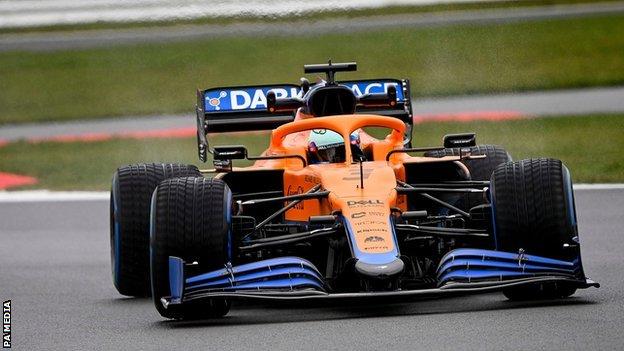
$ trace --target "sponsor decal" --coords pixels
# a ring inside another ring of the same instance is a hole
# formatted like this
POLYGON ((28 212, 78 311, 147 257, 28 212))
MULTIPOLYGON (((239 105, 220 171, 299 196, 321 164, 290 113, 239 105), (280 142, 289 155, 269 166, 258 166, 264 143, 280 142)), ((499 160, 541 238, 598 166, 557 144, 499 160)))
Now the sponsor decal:
MULTIPOLYGON (((349 174, 354 175, 359 175, 360 173, 359 167, 357 168, 352 168, 348 170, 349 174)), ((373 168, 369 168, 365 167, 363 169, 363 173, 365 174, 369 174, 373 172, 373 168)))
POLYGON ((385 251, 389 250, 389 247, 385 245, 381 246, 369 246, 364 248, 365 251, 385 251))
MULTIPOLYGON (((287 190, 287 194, 288 196, 293 195, 303 194, 304 192, 303 187, 301 186, 297 186, 295 190, 293 186, 289 185, 287 190)), ((302 210, 304 209, 304 201, 300 201, 298 204, 293 207, 293 209, 302 210)))
MULTIPOLYGON (((360 178, 360 173, 359 169, 350 169, 349 172, 350 176, 344 177, 341 179, 346 180, 359 180, 360 178)), ((373 170, 372 168, 364 168, 362 172, 362 175, 363 179, 368 179, 371 174, 372 174, 373 170)))
POLYGON ((395 86, 397 93, 397 98, 402 101, 402 90, 397 83, 393 82, 365 82, 359 83, 349 83, 343 84, 348 87, 358 96, 371 93, 385 93, 390 86, 395 86))
POLYGON ((384 228, 365 228, 367 229, 362 229, 356 230, 357 235, 358 234, 363 233, 374 233, 378 232, 380 233, 384 232, 388 232, 388 230, 384 228))
POLYGON ((354 226, 371 225, 385 225, 388 223, 383 221, 367 220, 359 220, 361 221, 356 221, 352 222, 354 226))
POLYGON ((225 156, 238 155, 242 153, 239 151, 220 151, 219 154, 221 156, 225 156))
POLYGON ((470 139, 455 139, 449 140, 451 144, 462 145, 468 143, 472 141, 472 138, 468 138, 470 139))
POLYGON ((369 236, 363 241, 368 242, 381 242, 385 241, 385 239, 381 237, 377 236, 369 236))
POLYGON ((358 218, 362 218, 366 216, 366 212, 358 212, 351 214, 351 218, 358 219, 358 218))
MULTIPOLYGON (((284 85, 279 86, 271 86, 229 89, 216 89, 206 91, 204 97, 205 101, 204 108, 206 112, 242 111, 265 110, 267 107, 266 94, 271 90, 275 92, 277 98, 283 98, 302 97, 302 92, 300 87, 284 85)), ((395 86, 398 100, 403 100, 403 93, 401 88, 398 83, 390 81, 382 81, 351 82, 341 84, 348 87, 358 96, 370 93, 382 93, 387 92, 389 86, 395 86)))
POLYGON ((320 178, 319 178, 315 176, 309 175, 305 175, 304 177, 304 181, 310 183, 317 184, 321 182, 320 178))
POLYGON ((204 96, 205 102, 205 112, 241 111, 250 110, 263 110, 267 108, 266 94, 272 89, 275 93, 277 98, 296 97, 300 97, 301 93, 300 88, 296 87, 280 86, 270 87, 266 87, 231 89, 221 89, 206 91, 204 96))
POLYGON ((221 99, 227 96, 227 93, 224 91, 220 91, 217 97, 210 97, 206 96, 206 103, 212 107, 214 108, 214 110, 218 111, 222 108, 220 107, 221 99))
POLYGON ((11 348, 11 300, 3 301, 3 338, 2 342, 3 348, 11 348))
POLYGON ((384 205, 384 202, 380 200, 374 200, 370 199, 372 200, 351 200, 347 201, 347 205, 350 207, 359 207, 376 206, 380 206, 384 205))

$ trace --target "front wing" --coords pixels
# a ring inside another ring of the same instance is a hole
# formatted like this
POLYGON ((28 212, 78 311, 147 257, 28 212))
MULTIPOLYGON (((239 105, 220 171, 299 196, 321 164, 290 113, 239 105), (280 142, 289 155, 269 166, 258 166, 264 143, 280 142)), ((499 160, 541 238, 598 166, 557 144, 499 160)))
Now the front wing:
POLYGON ((360 299, 379 298, 422 297, 464 295, 497 291, 516 286, 539 283, 564 283, 578 288, 599 287, 598 283, 592 281, 584 276, 580 259, 569 261, 557 260, 538 256, 479 249, 456 249, 444 256, 437 269, 438 286, 435 288, 412 290, 342 293, 334 293, 330 292, 321 273, 307 260, 296 257, 282 257, 259 261, 234 267, 227 265, 222 269, 197 275, 186 277, 185 272, 187 265, 182 259, 175 257, 169 258, 169 272, 171 296, 160 299, 164 306, 179 304, 213 298, 287 300, 332 299, 360 299))

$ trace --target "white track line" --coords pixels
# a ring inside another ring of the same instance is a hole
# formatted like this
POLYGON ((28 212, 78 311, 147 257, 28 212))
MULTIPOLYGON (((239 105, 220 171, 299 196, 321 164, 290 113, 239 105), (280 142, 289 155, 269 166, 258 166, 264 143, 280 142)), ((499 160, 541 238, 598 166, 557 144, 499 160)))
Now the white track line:
MULTIPOLYGON (((44 202, 55 202, 78 201, 98 201, 109 200, 111 194, 107 191, 60 191, 38 190, 30 191, 0 191, 0 203, 44 202)), ((607 183, 605 184, 574 184, 574 190, 624 190, 624 183, 607 183)))
POLYGON ((34 202, 52 202, 75 201, 94 201, 109 200, 110 196, 110 192, 106 191, 60 191, 38 190, 34 190, 32 191, 0 191, 0 203, 34 202))
POLYGON ((613 190, 624 189, 624 183, 597 183, 595 184, 574 184, 573 186, 574 190, 613 190))

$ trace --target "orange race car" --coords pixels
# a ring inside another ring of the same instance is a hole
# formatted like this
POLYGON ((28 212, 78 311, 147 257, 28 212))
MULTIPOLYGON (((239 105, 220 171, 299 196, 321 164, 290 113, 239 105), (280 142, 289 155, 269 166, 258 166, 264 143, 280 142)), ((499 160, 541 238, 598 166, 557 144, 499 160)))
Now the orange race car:
POLYGON ((200 171, 194 166, 174 164, 143 164, 120 167, 114 175, 111 196, 111 249, 113 281, 123 295, 151 295, 160 314, 169 318, 202 318, 226 315, 234 298, 291 299, 380 298, 387 301, 405 297, 461 294, 501 290, 510 299, 562 298, 572 295, 576 289, 599 285, 586 278, 582 268, 571 179, 568 169, 558 160, 543 158, 512 162, 508 152, 495 145, 476 145, 474 133, 445 135, 442 147, 411 148, 412 114, 408 80, 384 79, 336 82, 335 72, 356 70, 356 63, 305 65, 305 73, 326 73, 326 79, 313 84, 302 78, 301 84, 220 88, 198 91, 197 117, 199 158, 205 162, 211 153, 215 169, 200 171), (209 133, 272 129, 269 148, 259 156, 250 156, 244 146, 208 146, 209 133), (231 161, 239 159, 256 160, 252 167, 234 167, 231 161))

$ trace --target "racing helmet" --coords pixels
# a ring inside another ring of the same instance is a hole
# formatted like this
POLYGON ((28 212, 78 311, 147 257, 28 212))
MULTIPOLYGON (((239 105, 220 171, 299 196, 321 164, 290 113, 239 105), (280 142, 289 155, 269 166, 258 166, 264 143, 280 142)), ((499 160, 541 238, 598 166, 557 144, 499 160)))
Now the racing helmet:
MULTIPOLYGON (((341 135, 331 130, 323 129, 315 129, 310 132, 308 143, 308 148, 309 162, 313 164, 316 163, 341 163, 345 161, 345 147, 343 139, 341 135)), ((359 148, 359 136, 357 132, 353 132, 350 137, 351 145, 359 148)))

